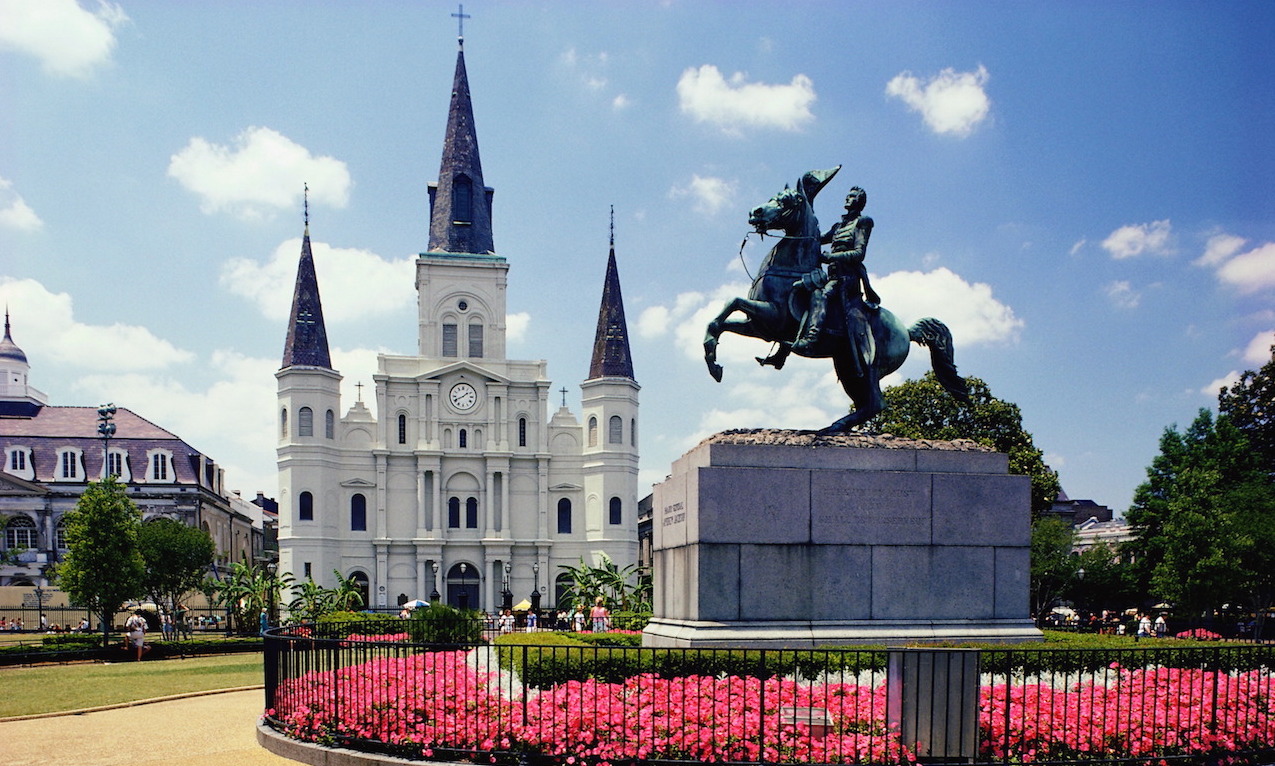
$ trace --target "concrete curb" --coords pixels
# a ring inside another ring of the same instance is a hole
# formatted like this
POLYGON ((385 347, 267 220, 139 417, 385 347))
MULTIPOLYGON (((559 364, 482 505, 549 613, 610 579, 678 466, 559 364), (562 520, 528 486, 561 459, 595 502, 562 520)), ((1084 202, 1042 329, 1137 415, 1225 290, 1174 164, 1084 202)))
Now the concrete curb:
POLYGON ((172 701, 217 694, 256 690, 263 690, 265 685, 254 685, 183 693, 158 697, 66 711, 60 711, 5 717, 0 717, 0 723, 77 715, 172 701))
POLYGON ((334 748, 287 738, 260 720, 257 725, 257 742, 262 747, 275 755, 312 766, 429 766, 434 763, 440 766, 455 766, 455 763, 443 763, 419 760, 410 760, 387 755, 372 754, 343 748, 334 748))

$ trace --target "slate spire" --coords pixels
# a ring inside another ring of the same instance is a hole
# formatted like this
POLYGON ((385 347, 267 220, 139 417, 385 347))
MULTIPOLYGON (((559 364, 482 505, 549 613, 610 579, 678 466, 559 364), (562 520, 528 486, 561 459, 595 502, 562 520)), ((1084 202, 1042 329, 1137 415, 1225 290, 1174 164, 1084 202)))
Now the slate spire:
POLYGON ((614 212, 612 207, 611 222, 610 249, 588 379, 607 377, 620 377, 634 379, 634 375, 615 253, 614 212))
POLYGON ((296 366, 308 366, 332 369, 308 226, 308 200, 306 221, 288 330, 281 368, 296 366))
POLYGON ((491 190, 486 187, 483 180, 478 144, 462 45, 458 52, 442 157, 437 186, 430 189, 431 217, 428 250, 455 253, 485 254, 494 252, 491 218, 491 190))

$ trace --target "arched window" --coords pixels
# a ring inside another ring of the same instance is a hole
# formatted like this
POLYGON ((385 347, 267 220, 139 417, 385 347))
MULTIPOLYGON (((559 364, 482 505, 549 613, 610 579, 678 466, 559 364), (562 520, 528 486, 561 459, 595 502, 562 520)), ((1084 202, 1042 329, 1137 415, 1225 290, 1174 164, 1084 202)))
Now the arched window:
POLYGON ((458 325, 454 323, 443 323, 442 328, 442 357, 454 357, 458 356, 458 325))
POLYGON ((462 449, 467 448, 467 429, 460 429, 458 436, 458 446, 462 449))
POLYGON ((572 531, 572 522, 571 503, 569 499, 565 498, 561 498, 558 502, 557 507, 557 532, 560 534, 570 534, 572 531))
POLYGON ((351 497, 350 510, 350 527, 352 531, 366 531, 367 527, 366 498, 362 493, 356 493, 351 497))
POLYGON ((622 418, 613 415, 609 418, 608 439, 608 444, 623 444, 623 427, 622 418))
POLYGON ((72 450, 65 450, 60 454, 61 468, 61 478, 66 479, 78 478, 78 456, 76 452, 72 450))
POLYGON ((467 176, 462 174, 454 177, 452 183, 452 206, 453 222, 466 223, 472 222, 473 216, 472 212, 473 200, 473 185, 471 179, 467 176))
POLYGON ((285 439, 288 435, 288 413, 286 408, 282 408, 280 416, 280 437, 285 439))
POLYGON ((330 439, 334 439, 335 425, 335 416, 333 411, 329 409, 325 414, 325 438, 330 439))
POLYGON ((591 447, 597 446, 598 432, 598 423, 597 418, 591 416, 588 422, 587 445, 591 447))
POLYGON ((24 515, 19 515, 11 519, 6 526, 6 547, 11 550, 16 549, 37 549, 38 531, 36 523, 30 518, 24 515))
POLYGON ((58 550, 66 550, 68 547, 66 539, 66 519, 64 515, 58 522, 55 527, 55 545, 58 550))
POLYGON ((399 414, 397 419, 398 435, 398 444, 407 444, 407 418, 405 414, 399 414))
POLYGON ((448 501, 448 528, 460 528, 461 524, 460 511, 460 502, 458 497, 451 497, 448 501))
POLYGON ((609 523, 613 525, 620 525, 622 522, 622 500, 618 497, 612 497, 609 502, 609 523))
POLYGON ((469 497, 466 501, 466 528, 475 529, 478 527, 478 500, 474 497, 469 497))
POLYGON ((313 412, 311 408, 307 407, 302 407, 298 412, 298 436, 305 437, 313 436, 313 412))
POLYGON ((483 325, 479 323, 472 323, 468 325, 468 356, 471 358, 483 358, 483 325))
POLYGON ((527 446, 527 418, 519 418, 518 425, 518 446, 523 447, 527 446))
POLYGON ((314 516, 313 501, 313 495, 307 491, 302 491, 298 498, 298 519, 304 521, 313 520, 314 516))
POLYGON ((562 606, 565 602, 565 596, 572 588, 574 584, 572 576, 567 573, 561 573, 555 579, 555 598, 554 603, 562 606))

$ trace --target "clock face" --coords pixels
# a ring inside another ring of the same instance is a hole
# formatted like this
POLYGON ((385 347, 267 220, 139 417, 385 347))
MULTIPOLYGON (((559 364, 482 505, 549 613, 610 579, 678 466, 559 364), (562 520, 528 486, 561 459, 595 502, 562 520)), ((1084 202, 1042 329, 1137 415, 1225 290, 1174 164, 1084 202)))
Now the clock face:
POLYGON ((454 407, 462 411, 472 409, 477 403, 478 399, 476 390, 471 384, 461 382, 451 388, 449 396, 449 400, 454 407))

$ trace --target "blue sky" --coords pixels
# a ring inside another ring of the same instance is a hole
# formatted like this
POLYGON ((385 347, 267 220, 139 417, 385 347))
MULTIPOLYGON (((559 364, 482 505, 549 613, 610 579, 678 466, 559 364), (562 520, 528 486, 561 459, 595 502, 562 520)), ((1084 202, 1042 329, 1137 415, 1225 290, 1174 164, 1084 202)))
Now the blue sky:
MULTIPOLYGON (((821 428, 848 407, 826 361, 796 360, 777 373, 751 361, 768 346, 733 336, 722 342, 723 383, 710 379, 699 348, 705 323, 727 298, 742 294, 766 247, 753 237, 739 257, 748 211, 809 169, 845 166, 815 206, 826 229, 850 185, 864 186, 876 226, 866 262, 885 304, 908 321, 932 314, 952 327, 960 371, 985 379, 996 396, 1014 402, 1069 493, 1125 510, 1166 426, 1189 423, 1223 382, 1268 360, 1275 335, 1275 52, 1275 4, 1252 2, 1072 3, 466 2, 465 49, 486 183, 495 188, 495 248, 509 260, 510 358, 548 359, 550 374, 576 412, 593 338, 607 251, 609 205, 614 205, 617 255, 642 401, 642 491, 703 436, 730 427, 821 428)), ((413 260, 428 241, 426 184, 436 179, 456 49, 455 4, 427 2, 121 2, 0 0, 0 291, 37 385, 57 405, 115 401, 178 433, 226 467, 231 488, 275 494, 273 400, 301 234, 301 183, 310 183, 311 230, 335 366, 344 374, 345 407, 374 373, 377 352, 416 353, 413 260)), ((918 378, 927 368, 927 355, 916 347, 901 375, 918 378)))

